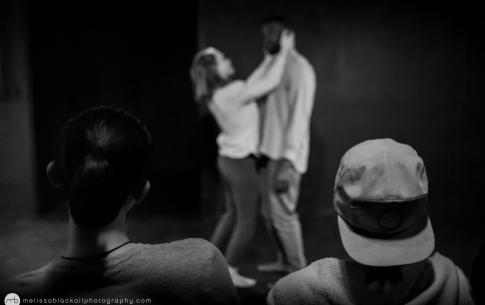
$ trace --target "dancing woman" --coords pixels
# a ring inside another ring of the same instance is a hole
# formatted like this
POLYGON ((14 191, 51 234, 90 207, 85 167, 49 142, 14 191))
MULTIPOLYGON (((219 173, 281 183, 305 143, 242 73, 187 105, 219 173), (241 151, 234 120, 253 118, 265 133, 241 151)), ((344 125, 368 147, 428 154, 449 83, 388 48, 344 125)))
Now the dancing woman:
POLYGON ((226 211, 220 219, 211 239, 212 243, 221 249, 225 249, 224 253, 229 265, 229 272, 235 287, 249 287, 256 284, 256 280, 241 276, 236 267, 240 262, 254 234, 257 219, 258 181, 254 156, 257 152, 259 141, 259 115, 256 99, 267 94, 279 85, 282 77, 288 52, 294 47, 294 35, 286 30, 281 37, 281 51, 274 55, 266 54, 265 59, 246 80, 233 80, 234 70, 231 60, 218 50, 211 47, 201 50, 195 55, 190 72, 194 87, 195 99, 198 103, 205 103, 215 118, 221 130, 217 140, 219 149, 218 168, 222 178, 224 189, 226 211))

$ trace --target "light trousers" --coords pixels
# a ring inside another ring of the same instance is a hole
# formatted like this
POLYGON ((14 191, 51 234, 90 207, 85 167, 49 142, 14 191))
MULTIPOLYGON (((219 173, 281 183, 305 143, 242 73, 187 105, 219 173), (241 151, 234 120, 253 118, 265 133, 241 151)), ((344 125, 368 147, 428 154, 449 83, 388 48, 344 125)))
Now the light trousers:
POLYGON ((280 251, 286 264, 293 270, 299 270, 306 266, 307 262, 305 257, 301 226, 298 214, 296 210, 298 201, 300 186, 301 174, 294 170, 292 171, 289 188, 286 192, 279 193, 275 191, 274 184, 278 162, 274 160, 269 160, 267 164, 260 170, 260 175, 262 199, 262 206, 261 213, 267 224, 267 226, 275 240, 276 244, 280 251))

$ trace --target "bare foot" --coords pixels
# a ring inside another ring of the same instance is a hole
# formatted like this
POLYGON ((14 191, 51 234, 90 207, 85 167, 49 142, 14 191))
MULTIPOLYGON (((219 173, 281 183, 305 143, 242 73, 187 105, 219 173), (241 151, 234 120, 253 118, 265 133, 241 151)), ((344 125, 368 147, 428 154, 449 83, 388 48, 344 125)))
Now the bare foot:
POLYGON ((288 268, 283 262, 279 261, 275 261, 275 262, 259 265, 257 266, 257 270, 261 272, 288 272, 288 268))
POLYGON ((231 277, 231 279, 235 287, 242 288, 248 288, 256 285, 256 280, 246 277, 242 276, 235 268, 231 267, 229 267, 229 273, 231 277))

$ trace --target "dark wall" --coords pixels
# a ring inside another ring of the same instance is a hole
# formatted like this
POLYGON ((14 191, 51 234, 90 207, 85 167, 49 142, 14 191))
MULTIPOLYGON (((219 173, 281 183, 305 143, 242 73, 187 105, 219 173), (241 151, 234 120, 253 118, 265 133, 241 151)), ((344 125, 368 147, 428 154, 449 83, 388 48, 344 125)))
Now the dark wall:
POLYGON ((195 105, 192 99, 190 80, 188 74, 192 54, 196 51, 197 2, 165 4, 152 2, 134 3, 94 1, 48 3, 31 1, 29 10, 33 95, 35 115, 36 146, 38 153, 38 172, 40 212, 47 212, 58 206, 61 200, 60 194, 49 186, 44 174, 47 163, 54 157, 58 130, 70 115, 90 106, 102 104, 113 104, 127 109, 138 115, 151 131, 153 139, 152 188, 148 204, 164 208, 191 209, 198 205, 199 161, 196 157, 198 134, 198 123, 195 105))
POLYGON ((481 160, 484 123, 479 109, 483 99, 481 76, 483 68, 482 21, 477 8, 466 4, 440 5, 384 4, 375 3, 331 5, 321 1, 200 1, 199 47, 211 45, 217 47, 232 59, 241 77, 246 77, 262 58, 260 39, 260 21, 269 13, 284 14, 292 20, 296 33, 297 48, 315 67, 317 78, 317 90, 311 128, 311 153, 308 173, 304 176, 300 205, 302 215, 321 215, 331 211, 334 178, 340 158, 348 148, 366 139, 390 137, 413 146, 424 159, 430 182, 431 211, 435 216, 470 224, 480 203, 480 192, 484 185, 481 160))
POLYGON ((32 106, 30 92, 27 38, 25 11, 20 3, 10 0, 0 2, 0 206, 2 210, 0 214, 0 219, 8 219, 29 218, 35 215, 36 206, 35 181, 34 165, 35 159, 33 143, 32 106))

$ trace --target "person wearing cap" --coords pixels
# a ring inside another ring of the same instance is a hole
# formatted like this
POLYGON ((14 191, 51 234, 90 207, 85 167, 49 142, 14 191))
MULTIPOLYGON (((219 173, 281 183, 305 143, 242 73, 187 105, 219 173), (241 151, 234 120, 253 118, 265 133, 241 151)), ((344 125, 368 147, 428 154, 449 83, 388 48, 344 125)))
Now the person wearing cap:
POLYGON ((390 139, 378 139, 363 142, 351 148, 342 157, 335 181, 333 202, 336 213, 341 242, 350 259, 327 258, 316 261, 305 268, 280 279, 270 291, 267 297, 267 304, 456 304, 473 304, 469 283, 462 270, 448 258, 436 252, 434 234, 427 210, 428 202, 428 182, 424 163, 413 148, 390 139))

